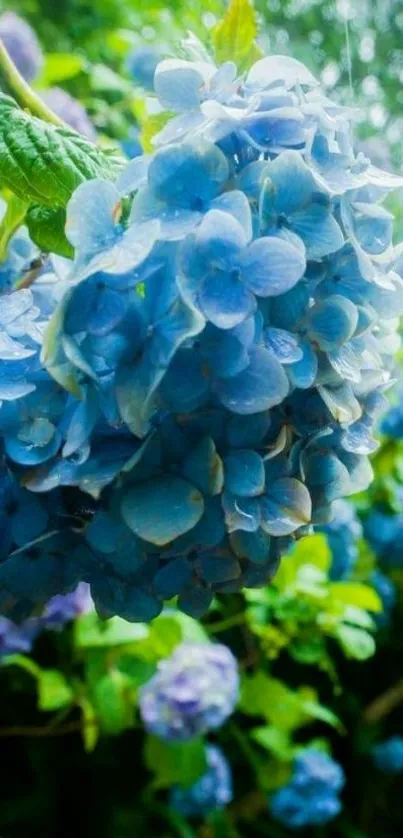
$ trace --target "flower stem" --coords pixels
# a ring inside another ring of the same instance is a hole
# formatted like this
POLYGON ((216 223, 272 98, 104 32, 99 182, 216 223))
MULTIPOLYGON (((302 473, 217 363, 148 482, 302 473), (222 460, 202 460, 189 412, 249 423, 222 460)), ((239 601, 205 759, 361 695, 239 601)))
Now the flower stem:
POLYGON ((241 625, 245 622, 245 616, 243 613, 239 613, 232 616, 217 622, 210 624, 205 625, 206 630, 210 633, 219 633, 236 626, 241 625))
POLYGON ((22 109, 29 111, 33 115, 49 123, 61 126, 66 125, 42 100, 32 89, 20 74, 0 39, 0 83, 5 92, 13 96, 22 109))
POLYGON ((229 732, 237 742, 238 745, 244 756, 256 775, 258 783, 260 783, 261 765, 259 758, 255 753, 247 737, 239 727, 235 723, 229 724, 229 732))

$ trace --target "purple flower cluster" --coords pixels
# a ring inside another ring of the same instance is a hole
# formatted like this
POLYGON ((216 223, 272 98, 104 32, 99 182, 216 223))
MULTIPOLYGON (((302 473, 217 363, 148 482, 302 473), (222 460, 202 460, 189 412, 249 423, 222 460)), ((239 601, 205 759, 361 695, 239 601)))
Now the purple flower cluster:
POLYGON ((26 21, 11 11, 6 11, 0 17, 0 37, 9 54, 20 73, 27 81, 31 82, 38 76, 43 64, 43 54, 38 40, 35 33, 26 21))
POLYGON ((97 138, 97 134, 85 108, 80 102, 60 87, 53 87, 41 93, 42 99, 49 108, 66 123, 78 132, 95 142, 97 138))
POLYGON ((186 817, 203 817, 215 810, 221 809, 231 802, 233 795, 231 769, 221 749, 215 746, 206 746, 206 757, 207 767, 205 772, 191 787, 176 786, 172 789, 170 797, 170 806, 186 817))
POLYGON ((4 617, 0 617, 0 659, 10 654, 23 653, 29 653, 37 637, 44 629, 56 631, 60 631, 64 625, 89 610, 92 604, 88 584, 80 583, 74 592, 63 595, 57 595, 51 598, 45 607, 41 616, 27 619, 19 625, 4 617))
POLYGON ((194 644, 184 643, 177 647, 171 657, 160 662, 156 674, 140 691, 140 713, 146 729, 151 733, 166 741, 185 741, 211 730, 219 728, 232 713, 238 698, 239 686, 239 677, 235 658, 226 646, 217 644, 194 644))

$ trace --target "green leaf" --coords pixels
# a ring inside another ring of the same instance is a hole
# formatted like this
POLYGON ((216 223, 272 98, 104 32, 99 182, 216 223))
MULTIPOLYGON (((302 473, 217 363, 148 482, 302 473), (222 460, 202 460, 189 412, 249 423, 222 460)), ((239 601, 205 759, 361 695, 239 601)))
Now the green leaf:
POLYGON ((154 773, 154 787, 159 788, 168 788, 176 784, 187 786, 193 785, 206 770, 206 759, 204 743, 202 739, 194 739, 187 742, 175 743, 166 743, 150 735, 146 740, 144 757, 147 768, 154 773))
POLYGON ((111 69, 103 64, 97 64, 92 67, 90 81, 92 90, 97 93, 119 93, 125 96, 133 93, 133 84, 111 69))
POLYGON ((81 135, 71 129, 49 124, 22 111, 14 100, 4 94, 0 94, 0 182, 23 200, 52 207, 65 207, 73 192, 79 184, 86 180, 97 177, 111 180, 116 176, 123 161, 114 154, 103 151, 81 135))
POLYGON ((319 720, 339 730, 343 729, 340 719, 328 708, 319 703, 313 698, 307 697, 305 700, 302 696, 301 705, 302 710, 311 718, 319 720))
POLYGON ((156 658, 162 658, 170 656, 174 649, 182 640, 182 631, 180 623, 173 616, 161 615, 153 620, 151 624, 149 636, 146 642, 152 647, 152 651, 156 658))
POLYGON ((336 628, 335 635, 339 641, 347 657, 353 658, 359 660, 365 660, 369 658, 375 653, 376 647, 374 639, 371 634, 361 628, 350 626, 345 624, 341 624, 336 628))
POLYGON ((43 252, 50 252, 64 257, 71 258, 74 256, 74 250, 65 235, 66 214, 63 208, 54 209, 47 207, 37 205, 29 208, 26 218, 26 223, 32 240, 39 248, 43 252))
MULTIPOLYGON (((209 635, 200 622, 181 611, 167 609, 162 616, 168 616, 173 617, 180 628, 183 640, 194 643, 205 643, 210 642, 209 635)), ((160 616, 157 620, 161 620, 160 616)))
POLYGON ((294 749, 289 736, 287 732, 271 725, 254 728, 251 733, 251 737, 260 745, 271 753, 280 760, 287 761, 293 758, 294 749))
POLYGON ((226 61, 234 61, 240 71, 246 70, 256 61, 262 57, 262 53, 255 40, 258 33, 255 11, 250 0, 231 0, 224 17, 214 28, 212 32, 212 40, 216 62, 220 64, 226 61))
POLYGON ((28 202, 11 193, 7 198, 7 207, 0 224, 0 263, 6 259, 9 243, 14 234, 24 222, 28 206, 28 202))
POLYGON ((330 584, 329 588, 330 594, 336 601, 349 605, 355 606, 362 609, 378 613, 382 612, 382 603, 377 593, 371 586, 359 583, 349 582, 335 582, 330 584))
POLYGON ((70 53, 59 53, 55 52, 46 54, 43 69, 40 76, 36 82, 36 86, 39 90, 42 87, 50 87, 71 79, 77 76, 85 67, 86 61, 81 55, 70 53))
POLYGON ((115 668, 109 672, 96 683, 93 696, 95 709, 102 730, 108 734, 118 734, 132 725, 134 714, 134 692, 133 685, 130 678, 126 675, 115 668))
POLYGON ((42 670, 38 678, 38 706, 41 711, 54 711, 62 709, 70 705, 75 697, 72 689, 63 675, 57 670, 42 670))
POLYGON ((241 686, 241 696, 240 705, 242 710, 247 714, 261 716, 269 721, 277 727, 285 731, 292 730, 304 723, 304 714, 299 695, 291 690, 279 680, 270 677, 262 672, 258 672, 254 675, 244 677, 241 686))
POLYGON ((119 617, 113 617, 106 621, 102 621, 95 612, 91 612, 82 615, 75 621, 74 628, 75 633, 74 638, 76 647, 81 648, 94 648, 111 647, 134 643, 148 638, 150 629, 147 625, 140 623, 130 623, 119 617))

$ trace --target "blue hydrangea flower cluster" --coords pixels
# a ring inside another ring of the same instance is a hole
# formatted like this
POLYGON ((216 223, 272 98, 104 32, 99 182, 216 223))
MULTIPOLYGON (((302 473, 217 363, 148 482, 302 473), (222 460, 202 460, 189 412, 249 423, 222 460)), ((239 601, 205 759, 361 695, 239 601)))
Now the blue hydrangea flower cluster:
POLYGON ((366 539, 376 554, 382 568, 387 569, 403 566, 403 515, 383 508, 372 508, 364 521, 364 531, 366 539))
POLYGON ((242 77, 230 61, 217 69, 205 55, 194 61, 195 47, 192 43, 192 60, 165 59, 155 69, 154 84, 161 106, 176 114, 155 138, 155 153, 131 160, 115 185, 97 179, 80 185, 68 205, 66 233, 75 250, 75 261, 54 260, 27 286, 0 296, 2 485, 9 498, 2 506, 3 562, 0 566, 0 608, 21 618, 36 604, 88 581, 99 614, 143 621, 159 615, 165 601, 177 595, 180 608, 197 617, 207 610, 215 593, 262 585, 271 579, 288 544, 312 524, 328 523, 332 501, 364 489, 372 477, 367 455, 376 448, 370 433, 383 402, 398 341, 396 316, 403 310, 403 281, 394 269, 392 218, 380 202, 401 180, 374 167, 364 155, 353 153, 349 110, 328 101, 305 66, 285 55, 260 60, 242 77))
POLYGON ((171 657, 160 662, 156 674, 140 690, 139 703, 142 720, 147 730, 162 739, 168 741, 185 741, 211 730, 221 727, 234 710, 239 695, 239 678, 236 660, 227 646, 216 644, 197 644, 183 643, 175 649, 171 657))
POLYGON ((85 108, 78 100, 73 97, 66 91, 59 87, 53 87, 42 92, 41 97, 48 107, 66 123, 78 132, 95 142, 97 138, 97 134, 85 108))
POLYGON ((379 770, 387 774, 399 774, 403 772, 403 736, 395 735, 374 747, 372 753, 374 763, 379 770))
POLYGON ((43 54, 39 43, 35 33, 26 21, 12 11, 5 11, 0 17, 0 38, 17 68, 23 77, 30 82, 34 81, 40 73, 43 63, 43 54))
POLYGON ((329 576, 332 581, 339 581, 349 578, 355 566, 358 556, 358 542, 362 535, 362 526, 352 504, 346 501, 339 500, 334 502, 332 508, 333 516, 331 522, 317 529, 326 534, 332 555, 332 561, 329 576))
POLYGON ((227 760, 221 749, 216 746, 208 745, 206 749, 206 757, 207 767, 205 773, 190 787, 177 786, 172 789, 170 795, 170 806, 184 816, 190 818, 205 817, 213 811, 225 808, 233 799, 233 793, 231 769, 227 760))
POLYGON ((5 617, 0 617, 0 659, 5 656, 17 653, 29 653, 38 635, 44 630, 60 631, 67 623, 72 621, 80 615, 87 612, 91 606, 91 601, 88 584, 80 583, 75 591, 65 595, 57 595, 50 600, 40 616, 28 618, 19 625, 5 617))
POLYGON ((300 829, 312 826, 321 826, 332 820, 338 815, 342 808, 339 795, 345 783, 344 773, 340 765, 326 754, 312 748, 303 752, 296 758, 292 777, 289 783, 274 794, 270 801, 270 811, 274 818, 289 829, 300 829))

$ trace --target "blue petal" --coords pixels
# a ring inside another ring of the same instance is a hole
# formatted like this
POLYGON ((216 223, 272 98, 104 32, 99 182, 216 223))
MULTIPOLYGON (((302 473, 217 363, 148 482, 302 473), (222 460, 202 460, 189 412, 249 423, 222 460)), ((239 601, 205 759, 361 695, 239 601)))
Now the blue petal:
POLYGON ((301 360, 303 356, 302 342, 300 338, 290 332, 273 327, 269 327, 265 330, 264 337, 265 346, 272 351, 281 364, 293 364, 301 360))
POLYGON ((181 478, 173 477, 161 477, 150 481, 146 484, 141 484, 130 490, 124 496, 121 507, 124 520, 137 536, 158 546, 163 546, 194 527, 203 514, 203 498, 200 492, 191 484, 181 478))
POLYGON ((271 538, 262 528, 255 532, 237 531, 231 534, 230 539, 231 545, 238 558, 247 559, 255 564, 262 565, 266 565, 270 557, 271 547, 271 538))
POLYGON ((263 237, 251 243, 240 255, 237 261, 239 265, 245 285, 255 294, 262 297, 276 296, 290 290, 304 274, 306 263, 303 253, 277 237, 263 237))
POLYGON ((192 575, 192 568, 190 563, 183 558, 178 558, 168 562, 157 572, 153 580, 153 588, 156 594, 165 599, 169 599, 176 595, 180 594, 190 582, 192 575))
POLYGON ((313 204, 307 209, 300 212, 296 212, 291 215, 289 220, 293 230, 300 236, 306 247, 308 259, 319 259, 332 253, 343 247, 344 243, 344 237, 340 227, 327 208, 319 204, 313 204))
POLYGON ((211 589, 200 585, 193 585, 178 597, 178 607, 187 614, 197 619, 204 615, 212 602, 213 596, 211 589))
POLYGON ((262 528, 269 534, 275 536, 289 535, 300 527, 310 522, 312 513, 312 503, 308 489, 298 480, 294 478, 281 478, 273 483, 266 495, 262 500, 262 528))
POLYGON ((240 566, 237 560, 234 556, 222 556, 217 553, 213 555, 206 554, 199 557, 197 564, 203 579, 210 583, 215 584, 229 581, 238 578, 241 574, 240 566))
POLYGON ((148 184, 158 199, 169 202, 171 205, 200 211, 206 208, 208 203, 217 195, 223 185, 227 181, 229 174, 228 164, 225 156, 217 146, 201 138, 190 143, 173 144, 156 152, 150 164, 148 172, 148 184))
POLYGON ((242 122, 242 127, 257 147, 263 150, 277 149, 283 146, 300 146, 304 144, 306 128, 302 114, 297 108, 283 107, 263 112, 258 112, 247 117, 242 122))
POLYGON ((355 211, 354 216, 354 228, 358 241, 366 252, 372 255, 377 255, 382 253, 390 246, 392 239, 394 219, 393 215, 382 206, 371 204, 364 204, 356 202, 353 206, 355 211))
POLYGON ((166 59, 158 64, 154 78, 154 90, 162 106, 170 111, 187 111, 198 107, 202 98, 201 88, 213 75, 215 71, 214 65, 201 62, 193 62, 177 59, 166 59))
POLYGON ((282 152, 267 168, 267 174, 274 187, 273 203, 276 212, 287 215, 303 208, 312 200, 312 195, 316 188, 314 180, 308 167, 297 152, 291 150, 282 152))
POLYGON ((244 415, 259 413, 281 403, 287 395, 289 386, 287 378, 280 364, 268 350, 260 347, 254 347, 250 353, 250 365, 246 370, 231 378, 218 380, 216 386, 217 393, 221 402, 232 412, 244 415))
POLYGON ((199 291, 198 299, 201 310, 207 319, 220 329, 230 329, 241 323, 256 310, 256 301, 253 295, 237 277, 227 273, 218 271, 205 279, 199 291))
POLYGON ((210 209, 215 209, 228 212, 240 223, 244 231, 246 241, 252 240, 252 216, 249 202, 244 192, 237 190, 233 190, 222 194, 213 200, 210 205, 210 209))
POLYGON ((213 440, 208 437, 204 437, 185 459, 182 468, 182 472, 183 476, 204 493, 202 494, 214 496, 222 491, 224 481, 222 460, 218 455, 213 440))
POLYGON ((308 340, 301 340, 299 345, 302 351, 302 357, 300 360, 290 364, 287 370, 290 381, 296 387, 302 389, 309 389, 315 381, 318 370, 318 362, 316 354, 308 340))
POLYGON ((255 496, 261 494, 264 488, 265 482, 265 474, 263 460, 257 452, 243 449, 233 452, 225 457, 224 462, 225 488, 232 494, 246 497, 255 496))
POLYGON ((346 298, 337 295, 333 295, 325 300, 314 305, 310 310, 308 314, 308 326, 310 339, 314 341, 324 350, 331 350, 345 343, 351 338, 355 331, 358 320, 358 316, 357 307, 346 298))
POLYGON ((264 89, 280 82, 287 88, 299 86, 315 87, 319 84, 316 79, 304 64, 289 56, 285 55, 271 55, 257 61, 250 70, 247 77, 247 84, 260 89, 264 89))

